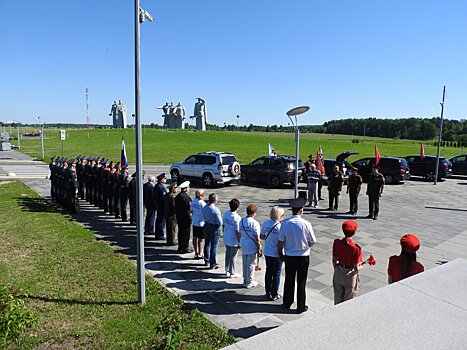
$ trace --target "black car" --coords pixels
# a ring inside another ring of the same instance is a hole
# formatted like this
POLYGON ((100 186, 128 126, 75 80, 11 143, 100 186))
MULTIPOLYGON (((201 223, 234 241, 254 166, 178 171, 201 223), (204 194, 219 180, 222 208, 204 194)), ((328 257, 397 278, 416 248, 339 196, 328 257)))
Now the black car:
POLYGON ((450 158, 449 160, 452 164, 452 174, 459 175, 467 175, 467 154, 462 154, 450 158))
MULTIPOLYGON (((422 176, 429 181, 433 181, 435 177, 436 165, 436 161, 437 157, 433 155, 425 155, 423 158, 419 155, 413 155, 404 157, 408 162, 410 169, 411 175, 418 176, 422 176)), ((440 157, 439 159, 438 178, 439 180, 446 177, 450 177, 452 174, 452 166, 451 162, 444 157, 440 157)))
MULTIPOLYGON (((279 188, 285 183, 295 184, 295 157, 287 156, 263 156, 246 165, 241 165, 241 181, 246 182, 250 181, 255 182, 261 182, 269 184, 274 188, 279 188)), ((298 163, 299 168, 298 171, 299 178, 300 178, 305 167, 300 159, 298 163)))
MULTIPOLYGON (((398 183, 402 181, 408 180, 410 177, 410 171, 408 163, 404 158, 390 157, 386 156, 382 156, 379 163, 380 171, 383 175, 385 179, 385 183, 389 184, 398 183)), ((368 157, 356 161, 352 163, 352 166, 358 169, 359 174, 363 177, 363 181, 367 182, 372 171, 372 168, 376 161, 376 157, 368 157)))

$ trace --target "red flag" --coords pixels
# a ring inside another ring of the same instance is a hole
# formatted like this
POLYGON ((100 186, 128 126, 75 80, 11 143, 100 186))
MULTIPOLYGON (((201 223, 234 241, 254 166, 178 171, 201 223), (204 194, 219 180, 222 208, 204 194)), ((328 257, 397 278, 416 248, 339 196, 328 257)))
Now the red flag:
POLYGON ((423 158, 424 160, 425 156, 424 146, 422 142, 420 145, 420 156, 422 160, 423 158))
POLYGON ((325 168, 324 168, 320 152, 318 150, 316 160, 316 165, 318 169, 324 177, 325 173, 325 168))
POLYGON ((380 153, 376 145, 375 146, 375 150, 376 164, 378 165, 380 161, 381 158, 380 153))

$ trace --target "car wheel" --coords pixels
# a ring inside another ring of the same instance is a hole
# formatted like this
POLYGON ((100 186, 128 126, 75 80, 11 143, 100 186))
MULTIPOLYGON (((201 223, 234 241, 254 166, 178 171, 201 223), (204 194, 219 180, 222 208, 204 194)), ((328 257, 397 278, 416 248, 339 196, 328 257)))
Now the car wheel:
POLYGON ((179 171, 175 169, 173 170, 172 170, 170 174, 171 174, 171 178, 174 183, 175 183, 179 180, 180 176, 179 171))
POLYGON ((248 182, 248 177, 246 173, 242 172, 241 175, 241 181, 245 183, 248 182))
POLYGON ((434 181, 435 177, 435 174, 431 172, 429 174, 428 172, 425 176, 425 179, 428 181, 434 181))
POLYGON ((281 187, 281 181, 279 177, 277 176, 272 176, 270 179, 270 183, 273 188, 277 188, 281 187))
POLYGON ((390 174, 386 174, 385 176, 384 174, 385 183, 388 184, 392 184, 396 181, 394 181, 394 177, 390 174))
POLYGON ((212 175, 208 173, 204 173, 202 177, 202 182, 204 187, 209 188, 213 187, 214 183, 212 175))
POLYGON ((233 176, 237 176, 239 175, 241 171, 240 168, 240 164, 237 162, 233 162, 229 167, 228 172, 233 176))

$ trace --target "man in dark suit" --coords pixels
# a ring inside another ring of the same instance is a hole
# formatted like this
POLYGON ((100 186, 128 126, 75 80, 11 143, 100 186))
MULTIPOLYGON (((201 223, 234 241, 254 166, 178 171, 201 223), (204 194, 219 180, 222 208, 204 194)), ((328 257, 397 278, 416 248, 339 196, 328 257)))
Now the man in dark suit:
POLYGON ((148 178, 148 182, 143 185, 143 202, 146 209, 145 228, 145 234, 155 234, 155 209, 153 193, 155 181, 155 177, 151 174, 148 178))
POLYGON ((155 206, 157 213, 155 225, 155 239, 165 239, 164 231, 166 224, 164 213, 165 206, 164 199, 164 195, 168 192, 164 185, 167 181, 165 173, 163 173, 157 176, 157 183, 154 187, 154 200, 155 206))

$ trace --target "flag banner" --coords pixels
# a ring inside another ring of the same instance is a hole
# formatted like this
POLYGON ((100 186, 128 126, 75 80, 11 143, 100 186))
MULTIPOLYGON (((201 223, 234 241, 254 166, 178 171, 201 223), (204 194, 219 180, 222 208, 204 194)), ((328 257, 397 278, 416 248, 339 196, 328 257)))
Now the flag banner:
POLYGON ((121 154, 121 159, 120 163, 121 167, 126 166, 128 165, 126 151, 126 149, 123 137, 122 137, 121 154))
POLYGON ((274 149, 271 144, 269 144, 268 151, 269 156, 275 156, 277 155, 275 150, 274 149))
POLYGON ((320 154, 320 150, 319 152, 318 150, 316 160, 316 164, 317 168, 324 177, 325 174, 325 168, 323 164, 322 158, 320 154))
POLYGON ((377 146, 375 144, 375 150, 376 164, 377 166, 380 162, 380 158, 381 159, 380 153, 377 146))
POLYGON ((424 159, 425 157, 425 152, 423 143, 421 143, 420 146, 420 155, 421 159, 424 159))

